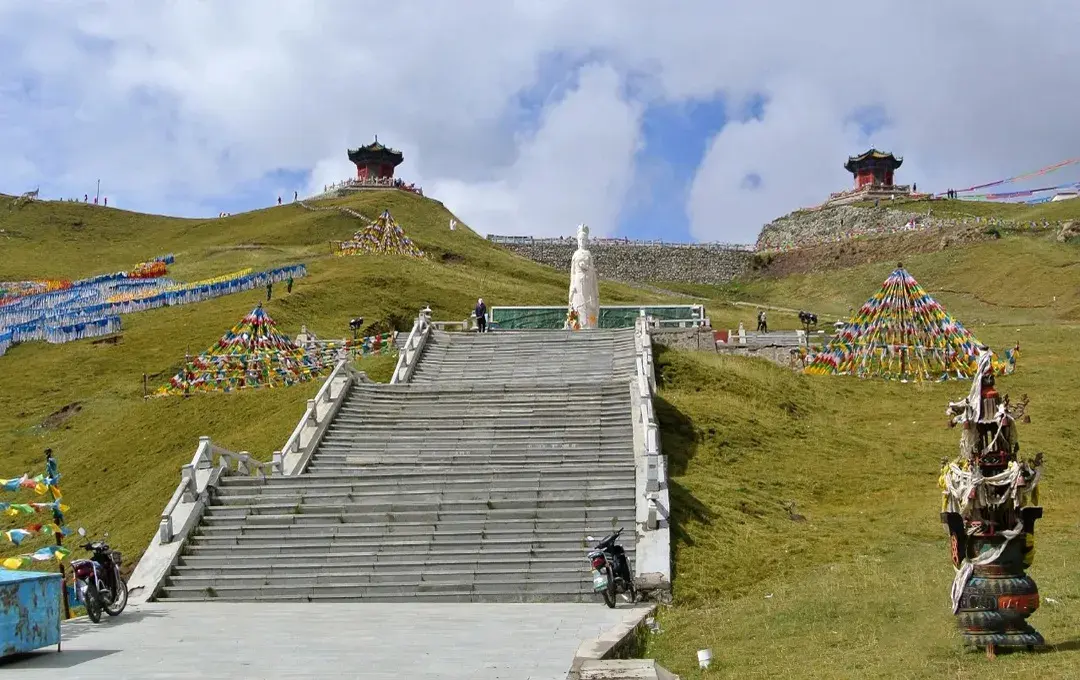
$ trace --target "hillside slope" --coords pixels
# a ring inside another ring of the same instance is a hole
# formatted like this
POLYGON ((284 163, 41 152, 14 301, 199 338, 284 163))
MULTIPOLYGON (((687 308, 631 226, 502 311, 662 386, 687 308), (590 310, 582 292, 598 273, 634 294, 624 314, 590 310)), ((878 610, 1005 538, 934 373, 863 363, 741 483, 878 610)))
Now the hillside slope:
MULTIPOLYGON (((428 254, 424 259, 369 255, 330 258, 328 241, 346 239, 361 226, 355 218, 328 211, 311 212, 293 204, 221 219, 189 220, 145 215, 81 204, 42 202, 0 213, 0 280, 54 277, 73 278, 129 268, 137 262, 170 252, 177 257, 169 277, 187 281, 221 275, 247 267, 262 268, 297 262, 306 262, 309 276, 298 280, 291 296, 279 285, 266 308, 282 330, 293 336, 303 323, 322 338, 346 337, 348 319, 361 314, 369 323, 381 321, 407 331, 418 310, 430 304, 436 319, 465 319, 479 295, 491 304, 565 304, 566 276, 499 249, 463 226, 449 231, 450 214, 440 203, 403 192, 370 192, 322 204, 349 206, 371 218, 388 208, 401 226, 428 254)), ((0 360, 0 478, 41 471, 43 447, 52 447, 58 456, 72 523, 96 530, 109 530, 118 547, 133 558, 142 552, 157 524, 157 517, 179 480, 179 467, 191 461, 199 435, 208 435, 228 449, 247 450, 265 460, 284 443, 319 384, 311 383, 285 389, 143 400, 142 375, 148 374, 151 388, 164 383, 179 367, 186 352, 201 353, 266 296, 258 289, 205 302, 124 316, 122 339, 117 345, 84 341, 59 345, 32 343, 13 346, 0 360), (80 407, 68 419, 48 417, 74 403, 80 407)), ((609 304, 663 300, 662 296, 604 282, 600 293, 609 304)), ((0 556, 35 548, 38 543, 24 543, 21 549, 0 545, 0 556)), ((15 525, 0 518, 2 529, 15 525)))
MULTIPOLYGON (((1074 345, 1080 322, 1080 246, 1027 237, 1009 237, 940 252, 904 257, 905 268, 982 340, 999 350, 1018 342, 1023 349, 1016 373, 998 380, 998 388, 1014 396, 1030 395, 1032 423, 1020 426, 1021 453, 1046 452, 1042 501, 1047 514, 1037 527, 1037 555, 1030 573, 1039 585, 1044 602, 1030 621, 1060 652, 1002 657, 990 665, 983 655, 964 653, 947 602, 953 571, 939 518, 938 460, 955 454, 959 433, 946 427, 945 404, 966 394, 967 383, 906 385, 838 376, 801 376, 762 361, 712 355, 665 352, 658 354, 659 416, 672 476, 675 606, 660 615, 663 634, 651 637, 648 652, 683 678, 980 678, 988 674, 1065 678, 1080 675, 1080 659, 1075 652, 1080 590, 1072 565, 1080 559, 1080 471, 1070 460, 1077 431, 1075 406, 1080 380, 1074 345), (712 647, 715 667, 707 674, 696 670, 695 650, 712 647)), ((811 309, 830 321, 875 293, 895 261, 840 270, 757 281, 719 288, 700 286, 686 289, 716 302, 738 300, 811 309)))

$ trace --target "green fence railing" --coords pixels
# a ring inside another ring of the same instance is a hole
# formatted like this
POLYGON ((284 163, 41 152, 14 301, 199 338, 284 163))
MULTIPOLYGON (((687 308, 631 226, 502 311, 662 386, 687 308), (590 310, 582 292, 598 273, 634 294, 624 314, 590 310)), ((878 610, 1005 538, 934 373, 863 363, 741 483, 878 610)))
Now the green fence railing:
MULTIPOLYGON (((634 327, 635 320, 642 312, 656 319, 667 321, 684 321, 691 322, 705 320, 704 307, 700 305, 665 305, 655 306, 645 305, 643 306, 601 306, 598 321, 599 328, 610 329, 634 327)), ((547 306, 527 307, 502 307, 491 307, 489 314, 492 323, 505 330, 518 330, 563 329, 567 313, 566 307, 547 306)))

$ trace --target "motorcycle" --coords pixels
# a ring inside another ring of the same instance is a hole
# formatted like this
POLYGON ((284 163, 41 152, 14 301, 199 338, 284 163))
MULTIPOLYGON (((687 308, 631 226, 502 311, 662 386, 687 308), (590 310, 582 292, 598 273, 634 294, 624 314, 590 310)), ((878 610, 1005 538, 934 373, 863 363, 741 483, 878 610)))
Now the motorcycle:
MULTIPOLYGON (((111 616, 117 616, 125 609, 128 599, 128 586, 121 576, 122 557, 119 552, 111 549, 105 542, 109 535, 107 531, 101 541, 89 541, 80 547, 92 553, 91 559, 74 559, 71 564, 75 579, 76 596, 86 609, 88 616, 93 623, 100 623, 102 610, 111 616)), ((78 534, 85 538, 87 534, 84 528, 78 528, 78 534)))
MULTIPOLYGON (((601 593, 605 603, 610 609, 616 606, 616 594, 621 593, 628 593, 631 602, 636 601, 637 593, 631 573, 628 559, 623 548, 615 542, 623 532, 620 528, 597 543, 594 549, 589 552, 587 556, 591 564, 594 591, 601 593)), ((587 536, 587 540, 591 542, 597 540, 592 536, 587 536)))

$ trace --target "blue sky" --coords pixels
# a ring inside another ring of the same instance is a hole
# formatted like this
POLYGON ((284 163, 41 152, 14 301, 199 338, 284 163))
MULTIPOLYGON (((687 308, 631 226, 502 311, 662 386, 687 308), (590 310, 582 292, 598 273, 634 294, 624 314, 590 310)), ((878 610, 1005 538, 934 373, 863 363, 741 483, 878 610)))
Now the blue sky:
MULTIPOLYGON (((17 193, 39 186, 46 198, 92 194, 98 177, 112 206, 190 216, 238 213, 354 175, 345 150, 369 142, 372 134, 406 153, 400 175, 419 182, 478 232, 565 236, 586 221, 596 234, 653 239, 752 242, 763 224, 794 209, 812 206, 851 183, 842 161, 871 145, 905 157, 896 181, 935 191, 999 179, 1080 155, 1080 72, 1073 67, 1080 55, 1073 28, 1080 20, 1080 6, 1037 0, 1026 3, 914 0, 901 6, 839 0, 812 3, 778 0, 768 6, 712 0, 689 0, 665 7, 645 0, 527 3, 476 0, 470 4, 394 3, 363 6, 343 0, 277 5, 272 13, 258 0, 149 3, 132 0, 87 0, 76 12, 56 4, 0 0, 0 192, 17 193), (849 37, 881 25, 909 39, 865 58, 852 58, 849 37)), ((1024 188, 1080 180, 1080 165, 1022 184, 1024 188)))

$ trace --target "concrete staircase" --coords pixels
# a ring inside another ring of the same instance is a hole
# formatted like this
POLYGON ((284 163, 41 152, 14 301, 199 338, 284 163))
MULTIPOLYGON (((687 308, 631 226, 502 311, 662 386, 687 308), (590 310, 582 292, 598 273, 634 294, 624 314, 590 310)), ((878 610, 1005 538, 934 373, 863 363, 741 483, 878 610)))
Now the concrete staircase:
POLYGON ((409 385, 354 384, 320 442, 305 473, 289 477, 223 477, 158 597, 172 600, 554 601, 594 601, 586 556, 586 535, 602 535, 621 525, 624 545, 633 560, 635 529, 635 475, 629 382, 634 374, 634 331, 432 333, 409 385))
POLYGON ((593 384, 617 381, 623 384, 634 376, 634 334, 630 329, 619 331, 591 331, 586 333, 563 331, 507 331, 482 334, 465 334, 433 333, 429 339, 411 382, 415 384, 458 382, 524 385, 539 384, 593 384))

